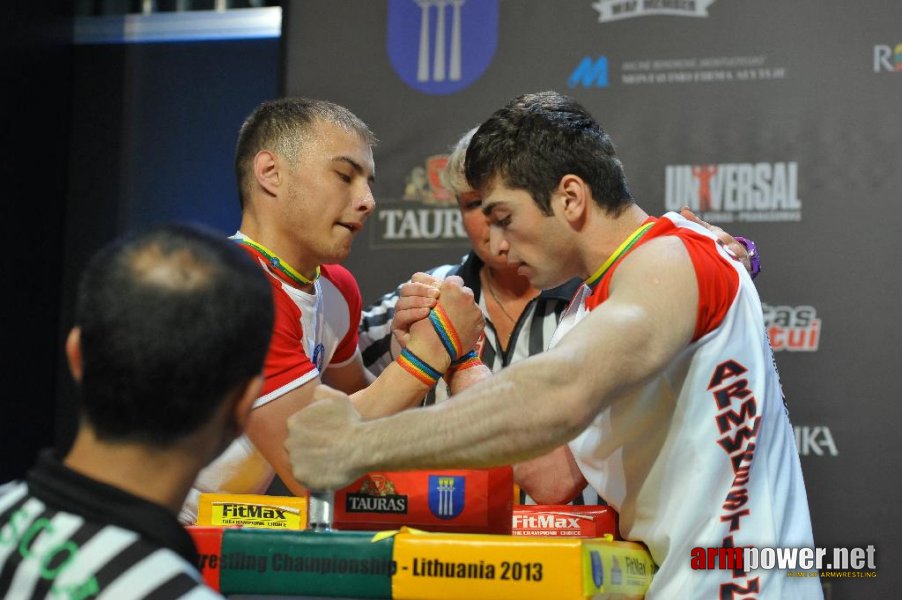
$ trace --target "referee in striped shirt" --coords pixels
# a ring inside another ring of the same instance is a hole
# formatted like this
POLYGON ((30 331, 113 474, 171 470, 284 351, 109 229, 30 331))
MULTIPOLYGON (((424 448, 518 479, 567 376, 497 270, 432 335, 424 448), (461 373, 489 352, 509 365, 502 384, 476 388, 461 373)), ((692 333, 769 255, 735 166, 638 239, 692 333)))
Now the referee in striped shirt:
MULTIPOLYGON (((485 317, 485 337, 480 353, 482 361, 491 371, 495 372, 546 349, 564 310, 582 282, 576 278, 556 288, 543 291, 532 287, 527 279, 517 273, 516 266, 508 263, 505 256, 493 255, 489 247, 489 229, 487 220, 481 210, 481 197, 467 183, 464 173, 465 154, 471 139, 478 128, 472 128, 457 142, 441 175, 443 183, 457 198, 464 228, 473 248, 458 264, 442 265, 429 270, 427 274, 439 280, 451 275, 461 276, 465 286, 470 288, 485 317)), ((394 360, 400 350, 392 337, 392 321, 402 288, 411 283, 405 283, 363 311, 359 334, 359 342, 365 366, 376 375, 394 360)), ((737 256, 755 276, 760 267, 753 270, 748 250, 745 245, 722 230, 697 220, 687 209, 682 215, 711 229, 737 256)), ((520 500, 522 504, 547 503, 560 503, 560 489, 530 490, 532 497, 522 490, 520 500)), ((564 494, 570 497, 573 504, 604 504, 592 487, 586 486, 581 490, 569 490, 564 494)), ((440 381, 424 400, 426 405, 447 399, 448 393, 444 382, 440 381)), ((545 468, 540 458, 517 466, 517 470, 545 468)), ((411 314, 411 319, 421 319, 427 315, 424 308, 422 314, 411 314)), ((568 463, 575 474, 579 471, 571 457, 568 463)), ((569 449, 562 447, 554 452, 569 454, 569 449)))
POLYGON ((80 282, 75 326, 65 345, 71 372, 81 388, 80 423, 73 447, 63 458, 46 450, 25 481, 0 486, 0 598, 208 599, 221 597, 203 584, 197 569, 197 554, 191 539, 175 518, 198 471, 215 457, 240 431, 262 381, 260 373, 271 333, 273 313, 270 287, 262 273, 239 248, 218 235, 188 226, 164 226, 110 245, 91 260, 80 282))

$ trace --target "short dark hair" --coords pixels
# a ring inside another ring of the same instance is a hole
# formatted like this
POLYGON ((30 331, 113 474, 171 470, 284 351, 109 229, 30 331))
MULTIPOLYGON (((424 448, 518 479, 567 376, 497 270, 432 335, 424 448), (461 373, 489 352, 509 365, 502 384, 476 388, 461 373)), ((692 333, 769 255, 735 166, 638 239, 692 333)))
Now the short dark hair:
POLYGON ((296 161, 300 150, 305 142, 305 137, 317 122, 332 123, 356 134, 370 146, 374 146, 377 140, 367 125, 347 108, 329 101, 299 97, 290 97, 265 102, 259 105, 247 118, 240 129, 235 151, 235 170, 241 205, 243 209, 249 196, 253 159, 260 150, 268 149, 292 162, 296 161))
POLYGON ((621 162, 617 157, 611 139, 585 108, 571 98, 552 91, 519 96, 497 111, 477 129, 466 152, 465 171, 468 182, 475 189, 484 189, 498 178, 508 187, 528 191, 545 215, 551 215, 550 196, 565 174, 576 174, 590 186, 595 202, 611 214, 617 214, 633 201, 621 162))
POLYGON ((133 441, 164 447, 201 428, 221 405, 230 390, 260 373, 271 335, 274 311, 271 287, 262 272, 238 246, 221 235, 195 226, 167 225, 113 242, 92 258, 80 281, 75 323, 80 329, 82 360, 81 402, 82 414, 101 440, 133 441))

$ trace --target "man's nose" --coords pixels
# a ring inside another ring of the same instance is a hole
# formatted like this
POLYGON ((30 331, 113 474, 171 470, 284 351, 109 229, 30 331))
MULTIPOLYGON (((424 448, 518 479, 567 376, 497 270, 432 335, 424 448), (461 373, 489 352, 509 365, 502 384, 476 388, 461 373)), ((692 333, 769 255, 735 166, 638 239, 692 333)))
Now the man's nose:
POLYGON ((507 241, 504 237, 503 232, 497 227, 489 226, 489 243, 490 251, 493 255, 498 256, 507 255, 509 251, 509 245, 507 241))
POLYGON ((376 202, 370 184, 366 184, 363 194, 359 199, 359 206, 366 214, 370 214, 374 210, 376 202))

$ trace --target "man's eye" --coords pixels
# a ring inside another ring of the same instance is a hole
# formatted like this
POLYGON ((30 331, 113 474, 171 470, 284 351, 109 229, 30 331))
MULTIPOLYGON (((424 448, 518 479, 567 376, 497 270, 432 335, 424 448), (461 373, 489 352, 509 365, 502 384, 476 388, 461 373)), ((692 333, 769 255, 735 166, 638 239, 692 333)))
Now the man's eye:
POLYGON ((346 183, 350 183, 352 179, 351 176, 339 171, 336 171, 336 173, 341 180, 346 183))
POLYGON ((498 227, 505 228, 509 226, 511 222, 510 214, 506 216, 493 219, 494 225, 498 227))
POLYGON ((473 200, 465 203, 464 206, 465 210, 472 210, 479 209, 483 202, 479 199, 473 200))

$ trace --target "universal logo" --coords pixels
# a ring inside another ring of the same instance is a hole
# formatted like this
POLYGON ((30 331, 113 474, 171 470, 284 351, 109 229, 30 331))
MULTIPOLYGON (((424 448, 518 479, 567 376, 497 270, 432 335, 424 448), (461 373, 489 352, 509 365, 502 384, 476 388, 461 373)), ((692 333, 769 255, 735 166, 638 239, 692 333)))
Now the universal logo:
POLYGON ((688 206, 704 220, 713 223, 740 221, 745 222, 784 222, 800 221, 802 204, 798 196, 798 164, 794 162, 762 162, 758 163, 734 163, 683 165, 670 165, 665 167, 665 206, 667 210, 679 211, 682 206, 688 206))

